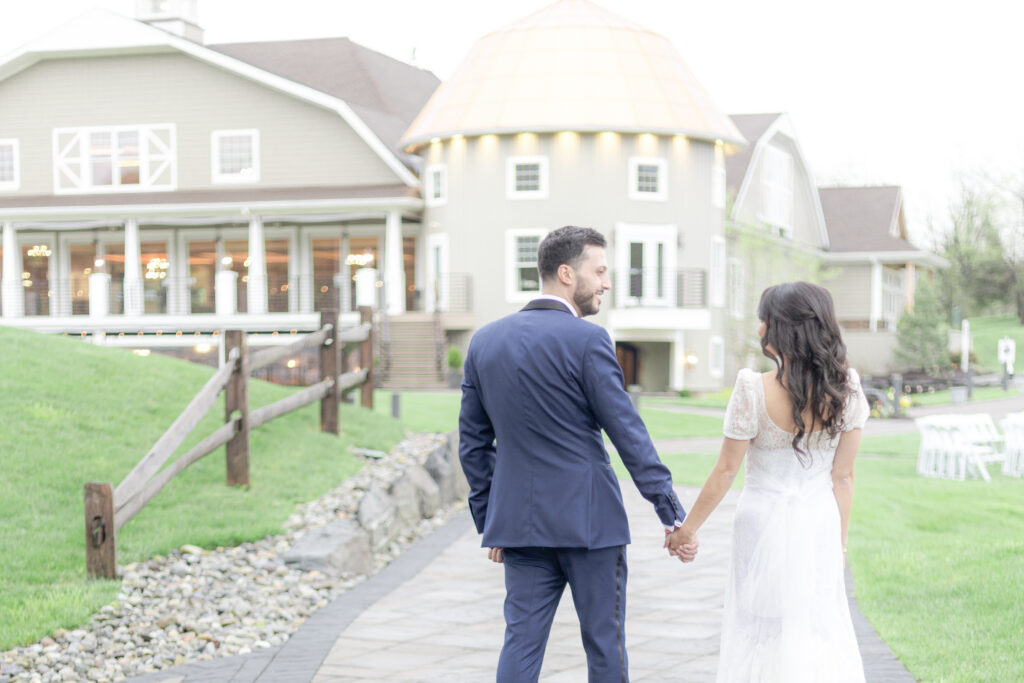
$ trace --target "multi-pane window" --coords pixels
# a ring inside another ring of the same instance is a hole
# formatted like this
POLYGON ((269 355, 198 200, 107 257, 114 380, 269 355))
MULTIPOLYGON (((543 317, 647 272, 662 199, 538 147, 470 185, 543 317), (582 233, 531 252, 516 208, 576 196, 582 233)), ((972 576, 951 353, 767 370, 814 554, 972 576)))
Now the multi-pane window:
POLYGON ((89 164, 91 175, 91 185, 96 186, 112 186, 139 185, 140 178, 139 132, 135 130, 121 130, 119 131, 96 131, 89 134, 88 143, 89 164))
POLYGON ((425 175, 425 199, 428 206, 437 206, 446 203, 447 197, 447 174, 445 165, 433 165, 427 167, 425 175))
POLYGON ((725 242, 723 238, 718 236, 712 236, 711 241, 710 278, 710 302, 712 306, 720 307, 725 304, 724 296, 726 271, 725 242))
POLYGON ((709 338, 709 374, 714 377, 721 377, 724 373, 724 341, 722 337, 716 335, 709 338))
POLYGON ((789 236, 792 230, 793 212, 794 161, 792 156, 784 150, 768 145, 763 150, 763 160, 761 170, 761 180, 762 198, 761 217, 764 221, 777 228, 782 236, 789 236))
POLYGON ((546 198, 548 194, 548 170, 547 157, 536 156, 534 157, 509 157, 507 164, 507 196, 512 199, 546 198))
POLYGON ((58 194, 160 190, 172 190, 177 186, 175 126, 168 124, 106 127, 54 129, 53 133, 54 151, 54 190, 58 194))
POLYGON ((514 301, 529 297, 541 290, 541 283, 537 260, 538 247, 547 231, 541 230, 515 230, 507 232, 508 262, 508 291, 509 299, 514 301))
POLYGON ((712 184, 712 204, 717 208, 725 208, 726 204, 727 184, 727 175, 725 166, 718 163, 713 167, 712 184))
POLYGON ((629 195, 631 199, 664 201, 667 197, 667 164, 665 159, 632 157, 629 161, 629 195))
POLYGON ((728 258, 727 288, 728 308, 733 317, 738 319, 743 317, 744 313, 744 264, 740 259, 734 258, 728 258))
POLYGON ((883 272, 883 329, 894 330, 902 312, 903 292, 903 280, 901 271, 886 268, 883 272))
POLYGON ((0 140, 0 189, 16 189, 19 187, 18 146, 18 140, 8 139, 6 140, 0 140))
POLYGON ((212 132, 212 178, 214 182, 257 182, 260 177, 259 148, 259 136, 257 130, 226 130, 212 132))

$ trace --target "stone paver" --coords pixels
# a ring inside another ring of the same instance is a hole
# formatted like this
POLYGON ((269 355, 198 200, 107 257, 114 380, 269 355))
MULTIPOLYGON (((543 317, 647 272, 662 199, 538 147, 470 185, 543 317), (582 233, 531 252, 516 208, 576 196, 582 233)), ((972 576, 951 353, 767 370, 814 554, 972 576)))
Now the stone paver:
MULTIPOLYGON (((502 567, 489 562, 474 529, 468 529, 423 570, 354 620, 339 636, 316 676, 313 683, 380 680, 492 682, 503 637, 502 604, 505 592, 502 567)), ((702 531, 700 561, 686 566, 669 557, 662 546, 664 535, 651 507, 628 482, 623 482, 623 491, 630 517, 633 541, 628 550, 629 570, 626 641, 633 681, 713 681, 716 664, 725 570, 728 560, 731 523, 737 493, 732 491, 702 531)), ((540 680, 552 683, 586 681, 586 664, 570 590, 566 591, 555 617, 540 680)), ((684 500, 692 501, 696 490, 679 488, 684 500)))

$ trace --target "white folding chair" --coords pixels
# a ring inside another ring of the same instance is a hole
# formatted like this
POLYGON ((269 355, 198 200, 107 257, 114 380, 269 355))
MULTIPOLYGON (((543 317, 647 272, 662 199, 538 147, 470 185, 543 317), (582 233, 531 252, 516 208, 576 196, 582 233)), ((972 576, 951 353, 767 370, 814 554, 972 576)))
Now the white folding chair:
POLYGON ((1005 440, 1004 460, 1002 466, 1003 475, 1018 477, 1024 476, 1024 413, 1009 413, 1000 422, 1005 440))

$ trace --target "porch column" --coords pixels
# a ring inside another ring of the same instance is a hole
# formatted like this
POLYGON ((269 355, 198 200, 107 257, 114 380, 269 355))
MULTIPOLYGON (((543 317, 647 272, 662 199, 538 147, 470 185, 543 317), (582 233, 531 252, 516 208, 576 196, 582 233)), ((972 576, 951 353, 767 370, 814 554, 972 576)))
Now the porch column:
POLYGON ((403 253, 403 245, 401 227, 401 217, 399 211, 392 211, 387 214, 385 240, 384 280, 386 291, 387 312, 390 316, 405 313, 405 283, 403 253))
POLYGON ((247 300, 248 314, 266 314, 268 310, 267 273, 263 223, 261 217, 255 216, 250 219, 249 228, 248 258, 249 260, 247 288, 247 300))
POLYGON ((22 284, 22 278, 23 266, 21 252, 17 242, 15 229, 13 223, 6 221, 3 225, 3 233, 2 280, 0 284, 2 291, 2 312, 3 318, 19 318, 24 316, 24 288, 22 284))
POLYGON ((144 285, 141 264, 141 250, 138 223, 137 219, 126 219, 125 224, 123 295, 124 297, 124 316, 141 316, 144 311, 144 285))
POLYGON ((350 243, 347 231, 342 233, 339 260, 339 272, 337 282, 337 287, 339 299, 339 311, 345 313, 351 311, 351 288, 352 282, 350 274, 350 268, 347 262, 350 251, 350 243))
POLYGON ((89 276, 88 280, 89 284, 89 318, 104 318, 109 314, 110 292, 111 274, 104 272, 92 272, 89 276))
POLYGON ((685 334, 681 331, 676 331, 671 345, 670 356, 670 374, 671 382, 669 388, 674 391, 678 391, 685 388, 685 366, 686 362, 685 357, 685 334))
POLYGON ((311 313, 314 309, 314 279, 313 266, 314 262, 312 241, 301 226, 298 231, 299 255, 299 275, 296 281, 299 290, 298 309, 300 313, 311 313))
POLYGON ((71 303, 70 268, 66 269, 68 275, 67 279, 62 277, 62 265, 64 250, 64 239, 60 233, 55 233, 51 257, 48 260, 48 274, 50 297, 49 316, 54 317, 67 316, 71 315, 71 303))
POLYGON ((882 299, 883 277, 883 268, 881 262, 876 261, 872 262, 870 293, 870 305, 869 328, 872 332, 877 331, 879 322, 882 316, 882 299))

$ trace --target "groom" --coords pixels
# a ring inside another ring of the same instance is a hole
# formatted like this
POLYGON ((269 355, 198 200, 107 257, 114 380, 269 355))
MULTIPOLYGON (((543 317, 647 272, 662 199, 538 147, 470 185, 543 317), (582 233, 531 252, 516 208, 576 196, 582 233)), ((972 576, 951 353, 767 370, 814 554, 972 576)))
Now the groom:
POLYGON ((497 671, 497 683, 537 681, 550 628, 564 585, 569 584, 580 622, 590 681, 629 681, 624 638, 626 566, 625 546, 631 539, 617 479, 604 446, 601 430, 607 432, 640 492, 651 502, 666 531, 680 524, 686 514, 673 490, 670 471, 660 462, 646 430, 623 388, 623 377, 608 333, 581 318, 598 312, 602 296, 610 287, 604 237, 593 229, 569 226, 552 231, 540 244, 537 258, 544 293, 518 312, 487 325, 474 334, 467 354, 460 419, 460 458, 471 489, 468 504, 491 560, 504 563, 507 594, 504 607, 506 633, 497 671))

